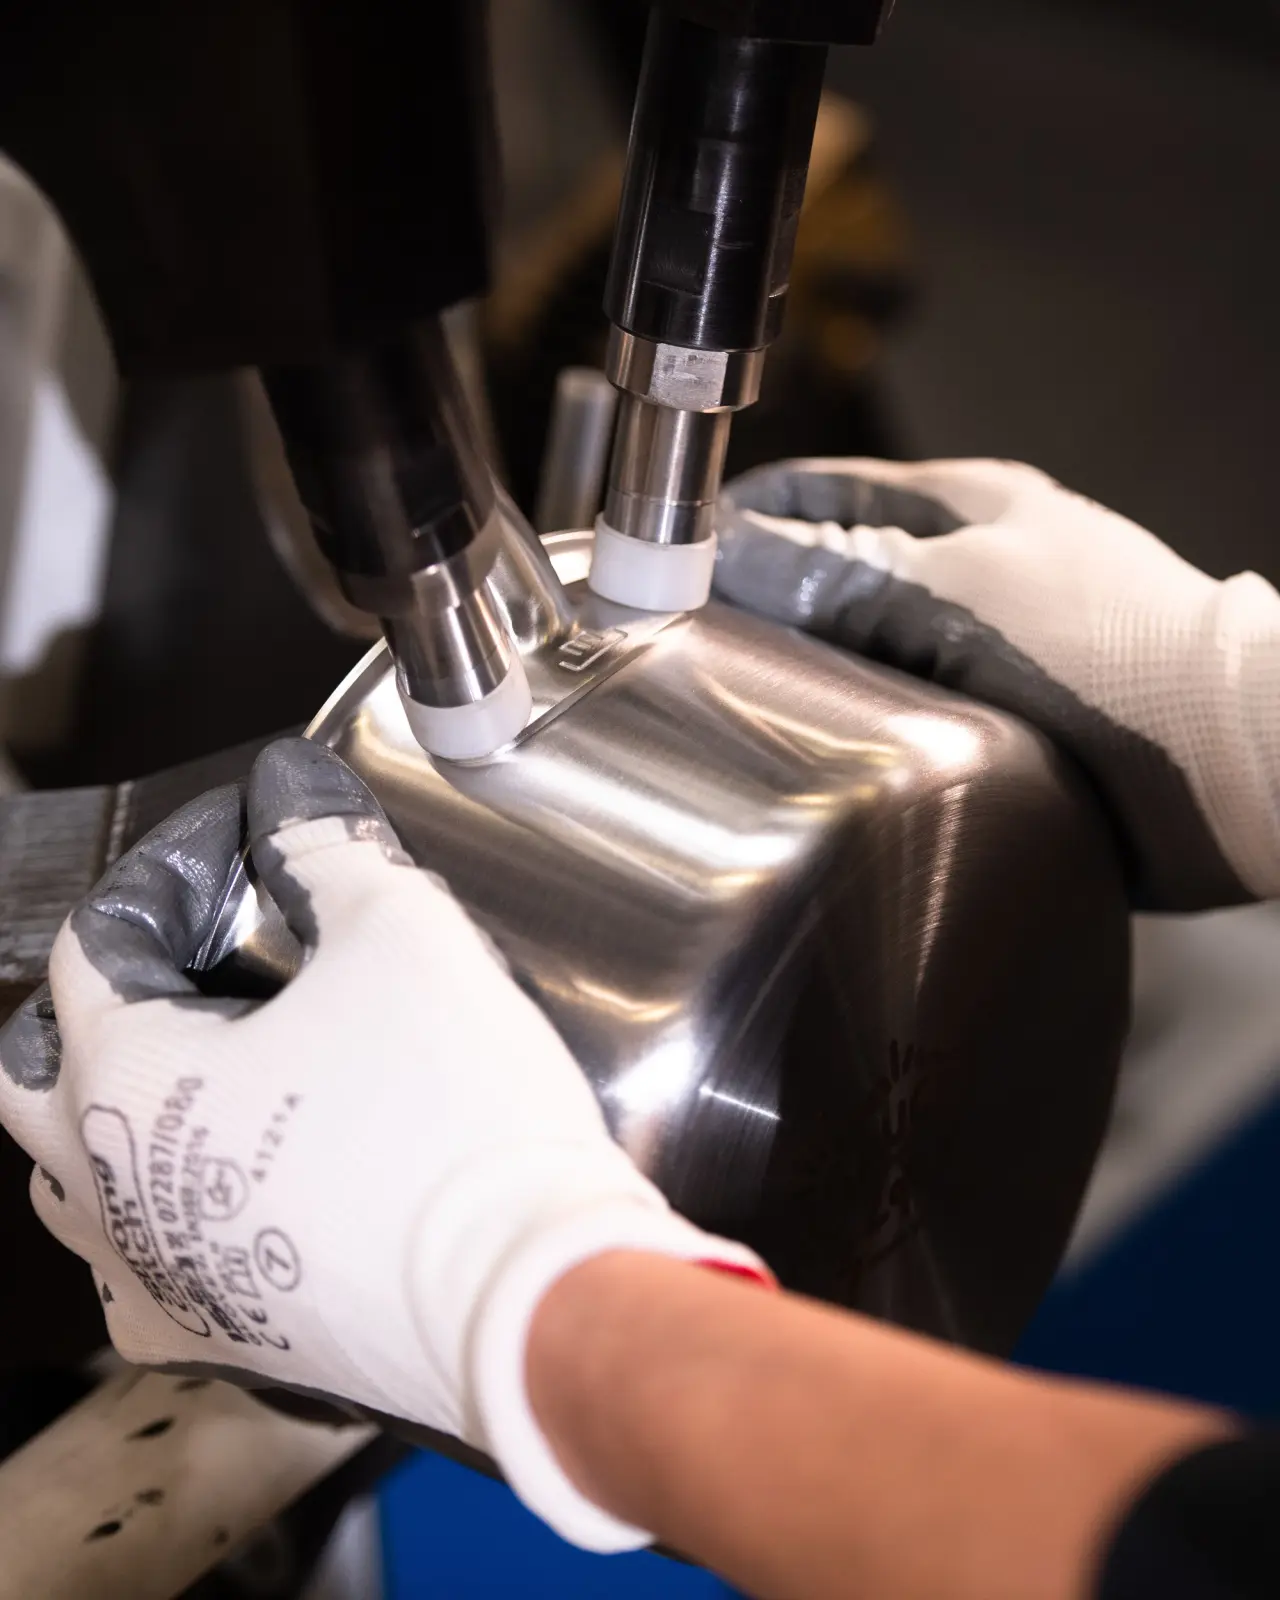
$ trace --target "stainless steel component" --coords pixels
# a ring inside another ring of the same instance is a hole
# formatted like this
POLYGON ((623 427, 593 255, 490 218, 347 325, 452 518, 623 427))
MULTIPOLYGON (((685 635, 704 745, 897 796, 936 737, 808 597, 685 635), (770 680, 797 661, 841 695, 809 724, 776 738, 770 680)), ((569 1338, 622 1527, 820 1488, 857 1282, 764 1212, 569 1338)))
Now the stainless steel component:
POLYGON ((754 403, 758 397, 766 348, 739 350, 703 350, 645 339, 611 324, 605 367, 610 380, 621 390, 657 404, 690 411, 738 410, 754 403))
POLYGON ((617 401, 617 392, 605 374, 593 368, 566 368, 558 375, 535 518, 539 533, 591 526, 598 510, 617 401))
POLYGON ((456 604, 429 609, 424 606, 409 614, 384 618, 384 630, 397 662, 403 690, 414 700, 430 706, 468 706, 494 692, 507 675, 512 659, 512 649, 501 617, 485 584, 456 604))
MULTIPOLYGON (((612 326, 606 362, 609 379, 623 392, 610 462, 603 518, 609 529, 656 546, 701 544, 713 534, 732 411, 753 403, 757 397, 765 350, 702 350, 645 339, 612 326)), ((606 593, 623 593, 601 580, 600 587, 606 593)), ((639 599, 628 587, 625 599, 639 599)))
POLYGON ((520 732, 531 705, 520 652, 565 636, 574 626, 563 593, 537 539, 508 495, 495 485, 493 511, 473 543, 450 559, 384 585, 390 610, 380 617, 381 626, 397 664, 397 678, 416 737, 427 751, 439 757, 475 756, 501 747, 520 732), (474 706, 477 714, 461 728, 453 714, 474 706), (480 582, 468 592, 463 586, 472 582, 483 572, 480 582))
POLYGON ((505 490, 499 484, 496 488, 500 549, 489 579, 490 593, 504 620, 509 640, 522 655, 565 637, 575 627, 575 615, 546 548, 505 490))
POLYGON ((498 518, 492 474, 478 446, 477 429, 449 336, 439 314, 386 329, 372 340, 341 340, 321 356, 262 366, 261 377, 299 497, 347 602, 378 619, 398 660, 411 722, 424 747, 437 755, 470 756, 501 747, 522 724, 529 705, 522 673, 503 635, 505 621, 484 590, 498 553, 498 518))
POLYGON ((604 512, 605 523, 618 532, 646 542, 666 545, 699 543, 712 535, 729 433, 730 412, 679 410, 622 395, 604 512))
MULTIPOLYGON (((1105 1122, 1128 1006, 1128 913, 1110 838, 1090 796, 1040 738, 1014 720, 714 604, 690 616, 650 617, 588 601, 575 581, 579 632, 524 656, 531 682, 576 684, 556 699, 543 689, 522 740, 494 758, 466 766, 431 764, 409 735, 385 652, 373 652, 336 693, 310 730, 365 775, 415 858, 444 875, 564 1036, 592 1082, 616 1136, 677 1206, 702 1223, 752 1241, 792 1287, 985 1349, 1009 1348, 1058 1262, 1105 1122)), ((283 980, 297 953, 277 914, 241 881, 232 886, 204 962, 213 986, 283 980)), ((548 542, 566 582, 583 575, 590 541, 576 534, 548 542)))

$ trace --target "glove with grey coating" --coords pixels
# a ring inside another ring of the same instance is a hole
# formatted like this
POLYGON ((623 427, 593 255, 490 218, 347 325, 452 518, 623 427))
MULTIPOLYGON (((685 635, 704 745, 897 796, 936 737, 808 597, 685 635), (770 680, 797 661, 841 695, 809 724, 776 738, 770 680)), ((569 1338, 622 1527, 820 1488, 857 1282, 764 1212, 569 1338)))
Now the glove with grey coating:
POLYGON ((563 1473, 537 1427, 524 1388, 524 1347, 531 1316, 547 1287, 577 1262, 610 1249, 638 1248, 768 1277, 751 1251, 704 1234, 677 1216, 610 1137, 588 1082, 559 1037, 444 886, 411 863, 365 785, 333 754, 303 740, 283 740, 261 754, 248 783, 248 830, 255 866, 308 955, 299 973, 275 998, 255 1003, 204 997, 187 973, 209 933, 241 844, 244 798, 236 787, 216 791, 178 812, 120 860, 58 934, 48 986, 14 1015, 0 1037, 0 1119, 35 1160, 32 1200, 49 1230, 91 1265, 114 1344, 130 1362, 295 1389, 448 1432, 491 1454, 524 1500, 566 1537, 597 1550, 633 1548, 649 1539, 590 1504, 563 1473))
POLYGON ((1154 536, 1025 465, 979 460, 902 465, 868 460, 808 460, 761 468, 728 485, 721 510, 716 592, 730 602, 796 626, 838 645, 1013 713, 1042 730, 1088 774, 1111 816, 1127 865, 1132 901, 1139 910, 1196 910, 1280 896, 1280 595, 1255 573, 1217 582, 1182 560, 1154 536))

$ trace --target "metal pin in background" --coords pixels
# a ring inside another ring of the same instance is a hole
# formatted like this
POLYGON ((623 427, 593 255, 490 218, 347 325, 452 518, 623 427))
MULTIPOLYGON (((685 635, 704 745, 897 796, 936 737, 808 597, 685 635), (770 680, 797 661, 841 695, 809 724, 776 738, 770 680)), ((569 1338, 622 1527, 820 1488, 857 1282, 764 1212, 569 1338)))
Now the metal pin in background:
POLYGON ((583 367, 564 368, 557 380, 534 523, 539 534, 592 527, 600 505, 603 481, 611 440, 618 393, 602 371, 583 367))

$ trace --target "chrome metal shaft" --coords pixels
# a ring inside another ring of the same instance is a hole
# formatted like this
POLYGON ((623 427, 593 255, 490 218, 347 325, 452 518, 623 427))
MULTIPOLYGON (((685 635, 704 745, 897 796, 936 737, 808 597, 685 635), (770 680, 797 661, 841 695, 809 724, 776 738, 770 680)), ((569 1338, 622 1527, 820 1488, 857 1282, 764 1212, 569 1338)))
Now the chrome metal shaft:
POLYGON ((618 394, 605 373, 597 369, 574 367, 564 369, 558 376, 534 522, 539 534, 590 527, 600 506, 600 498, 618 394))
POLYGON ((424 604, 407 613, 383 619, 383 626, 399 670, 402 687, 411 699, 427 706, 448 707, 474 704, 494 692, 507 676, 512 660, 512 646, 486 583, 453 605, 424 604))
POLYGON ((644 542, 668 545, 698 543, 711 535, 729 435, 731 412, 682 410, 623 393, 611 464, 604 515, 609 527, 644 542))
POLYGON ((355 608, 379 619, 397 664, 400 687, 414 735, 431 753, 460 760, 490 754, 522 729, 530 699, 519 656, 507 634, 507 611, 496 603, 489 581, 499 555, 499 515, 491 473, 483 458, 449 343, 438 318, 398 332, 378 345, 346 352, 309 366, 266 370, 263 376, 299 491, 344 596, 355 608))

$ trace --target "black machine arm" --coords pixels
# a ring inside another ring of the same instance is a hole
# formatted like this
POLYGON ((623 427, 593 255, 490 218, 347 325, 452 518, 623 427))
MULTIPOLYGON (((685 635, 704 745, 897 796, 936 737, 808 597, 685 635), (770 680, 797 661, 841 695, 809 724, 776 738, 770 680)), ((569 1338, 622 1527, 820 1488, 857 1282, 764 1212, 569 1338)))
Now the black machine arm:
POLYGON ((660 0, 650 18, 631 131, 627 169, 606 295, 611 331, 607 373, 622 395, 603 515, 598 527, 590 584, 607 600, 662 611, 696 607, 708 597, 714 560, 713 528, 732 414, 757 399, 765 351, 780 332, 829 42, 871 42, 889 6, 870 0, 823 4, 798 0, 660 0))
MULTIPOLYGON (((44 190, 66 223, 93 282, 123 375, 261 367, 299 488, 350 600, 383 619, 416 731, 496 692, 518 667, 484 598, 494 549, 492 488, 474 445, 438 317, 444 308, 485 291, 496 152, 485 4, 464 0, 258 0, 107 6, 96 0, 0 1, 0 144, 44 190)), ((761 354, 780 318, 828 42, 870 42, 889 0, 663 0, 651 22, 608 300, 618 348, 612 374, 635 402, 624 411, 608 512, 627 533, 677 542, 700 538, 718 479, 728 410, 753 398, 761 354), (703 382, 687 412, 671 406, 661 373, 683 349, 720 363, 720 387, 703 382), (673 464, 691 483, 653 487, 673 464)), ((522 703, 507 685, 507 721, 522 703)))
POLYGON ((57 208, 87 265, 124 375, 304 362, 375 341, 486 288, 495 154, 484 7, 467 0, 434 0, 429 7, 396 0, 226 0, 107 6, 93 0, 8 1, 0 7, 0 148, 28 172, 57 208))
POLYGON ((261 367, 297 484, 348 598, 382 620, 397 659, 410 720, 434 719, 499 687, 514 665, 484 595, 493 555, 493 490, 471 436, 438 313, 485 290, 496 161, 485 7, 470 0, 222 0, 218 3, 104 6, 97 0, 59 0, 34 8, 11 0, 0 55, 0 146, 28 171, 57 207, 85 261, 124 376, 261 367))
POLYGON ((657 0, 663 10, 716 31, 739 36, 815 44, 869 45, 875 42, 881 26, 891 10, 894 0, 657 0))

